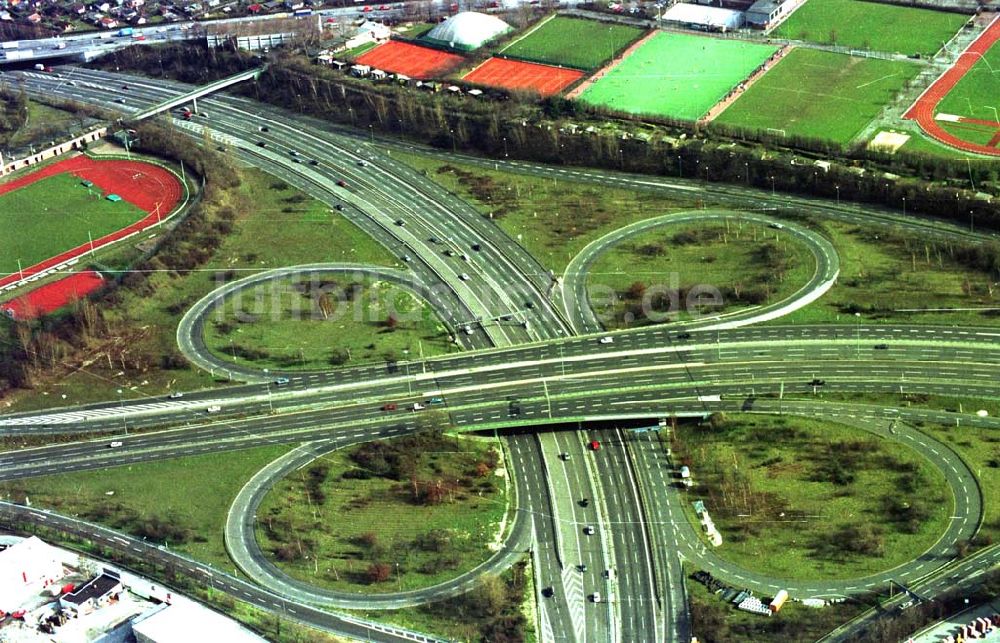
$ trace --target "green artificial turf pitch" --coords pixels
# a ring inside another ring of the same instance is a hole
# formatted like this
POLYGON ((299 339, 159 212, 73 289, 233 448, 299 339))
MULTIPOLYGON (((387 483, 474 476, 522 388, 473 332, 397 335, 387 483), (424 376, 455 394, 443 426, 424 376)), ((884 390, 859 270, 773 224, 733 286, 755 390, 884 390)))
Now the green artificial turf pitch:
POLYGON ((659 33, 636 50, 621 63, 584 91, 580 98, 583 102, 635 114, 644 114, 690 120, 698 119, 764 62, 778 49, 774 46, 677 33, 659 33))

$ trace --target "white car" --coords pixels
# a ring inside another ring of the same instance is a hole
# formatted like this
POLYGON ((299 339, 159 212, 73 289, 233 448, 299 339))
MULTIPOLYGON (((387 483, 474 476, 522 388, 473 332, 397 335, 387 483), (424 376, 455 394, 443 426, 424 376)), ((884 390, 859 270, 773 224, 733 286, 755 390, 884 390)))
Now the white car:
POLYGON ((222 406, 218 405, 213 405, 209 407, 205 410, 209 413, 215 413, 221 411, 222 406))
POLYGON ((587 535, 594 535, 596 531, 594 527, 590 525, 589 525, 584 528, 584 533, 587 535))
POLYGON ((168 399, 179 399, 183 397, 183 393, 178 391, 174 391, 169 394, 168 399))
POLYGON ((412 406, 412 410, 415 411, 422 410, 426 408, 423 404, 418 403, 414 403, 412 406))
POLYGON ((470 278, 468 274, 466 273, 461 273, 460 275, 459 273, 459 278, 464 281, 468 281, 470 278))
POLYGON ((601 338, 600 337, 599 343, 602 344, 609 344, 613 343, 614 339, 614 338, 610 336, 606 336, 601 338))
POLYGON ((121 441, 113 441, 109 443, 109 448, 117 448, 123 446, 123 442, 121 441))
POLYGON ((591 596, 591 600, 595 603, 601 603, 602 599, 601 594, 598 592, 594 592, 591 596))

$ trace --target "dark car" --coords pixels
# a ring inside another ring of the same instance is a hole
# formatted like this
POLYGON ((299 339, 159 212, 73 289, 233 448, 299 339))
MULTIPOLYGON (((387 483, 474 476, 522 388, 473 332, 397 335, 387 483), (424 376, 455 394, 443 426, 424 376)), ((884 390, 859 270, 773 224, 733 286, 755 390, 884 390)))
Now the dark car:
POLYGON ((338 180, 337 183, 338 186, 342 188, 346 188, 348 186, 347 185, 346 181, 342 180, 338 180))
POLYGON ((555 596, 555 591, 553 587, 550 586, 545 588, 542 591, 542 595, 547 598, 551 598, 555 596))
POLYGON ((405 225, 405 221, 402 219, 396 219, 394 223, 398 226, 402 226, 401 227, 405 225))
POLYGON ((579 501, 579 505, 584 508, 589 507, 590 502, 589 498, 583 498, 579 501))
POLYGON ((338 211, 343 211, 344 207, 343 205, 338 203, 333 207, 338 211))
POLYGON ((270 129, 266 126, 261 126, 258 128, 260 132, 268 132, 269 130, 270 129))
POLYGON ((319 164, 318 160, 314 159, 310 159, 308 163, 312 166, 318 166, 319 164))
POLYGON ((691 334, 688 332, 681 332, 683 333, 678 333, 676 337, 679 340, 686 340, 691 338, 691 334))
POLYGON ((481 251, 481 244, 477 243, 473 243, 470 248, 475 251, 481 251))
POLYGON ((888 348, 888 344, 882 343, 880 344, 876 344, 874 347, 875 350, 887 350, 888 348))
POLYGON ((263 148, 267 146, 267 143, 264 141, 259 141, 255 144, 258 146, 263 148))
POLYGON ((810 386, 821 386, 825 385, 825 380, 817 378, 813 378, 809 383, 810 386))

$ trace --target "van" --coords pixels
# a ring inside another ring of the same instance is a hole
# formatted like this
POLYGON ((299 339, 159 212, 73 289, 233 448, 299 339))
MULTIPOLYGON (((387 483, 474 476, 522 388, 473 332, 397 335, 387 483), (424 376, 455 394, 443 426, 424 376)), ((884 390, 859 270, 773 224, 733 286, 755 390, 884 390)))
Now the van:
POLYGON ((615 571, 613 568, 609 568, 605 570, 605 578, 609 580, 610 581, 614 581, 616 576, 615 575, 615 571))

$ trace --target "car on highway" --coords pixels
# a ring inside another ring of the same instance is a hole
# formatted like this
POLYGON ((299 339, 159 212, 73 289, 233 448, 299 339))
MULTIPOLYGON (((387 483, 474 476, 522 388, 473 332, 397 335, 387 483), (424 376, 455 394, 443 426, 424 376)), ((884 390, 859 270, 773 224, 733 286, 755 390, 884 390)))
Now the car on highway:
POLYGON ((459 273, 459 278, 464 281, 468 281, 470 278, 468 274, 466 273, 459 273))
POLYGON ((579 563, 577 566, 578 571, 582 572, 586 572, 588 568, 586 563, 579 563))
POLYGON ((428 242, 435 244, 441 243, 440 242, 439 238, 435 236, 432 236, 428 238, 428 242))
POLYGON ((442 253, 446 256, 450 257, 454 257, 455 256, 455 252, 451 249, 447 249, 442 253))
POLYGON ((535 304, 534 303, 530 301, 526 301, 524 305, 526 309, 530 310, 535 308, 535 304))
POLYGON ((616 576, 615 574, 615 570, 613 568, 609 568, 605 570, 604 574, 605 578, 611 581, 615 580, 616 576))
POLYGON ((385 403, 381 408, 382 411, 393 411, 397 410, 397 404, 395 403, 385 403))
POLYGON ((591 598, 592 602, 597 603, 601 603, 602 599, 600 592, 594 592, 591 596, 591 598))
POLYGON ((342 188, 347 188, 347 182, 341 179, 337 181, 337 185, 342 188))
POLYGON ((614 342, 614 338, 610 336, 605 336, 600 338, 599 343, 602 344, 610 344, 614 342))
POLYGON ((405 254, 401 256, 402 261, 409 263, 411 260, 411 259, 410 255, 406 254, 405 254))
POLYGON ((463 328, 463 330, 465 334, 470 335, 474 334, 474 331, 471 325, 466 324, 463 328))
POLYGON ((559 455, 560 459, 564 460, 562 461, 566 461, 571 458, 571 454, 567 452, 561 452, 559 455))
POLYGON ((394 222, 395 225, 400 226, 400 227, 405 226, 405 221, 402 219, 396 219, 394 222))
POLYGON ((342 204, 339 203, 334 206, 335 210, 339 211, 343 211, 344 207, 343 204, 342 204))
POLYGON ((428 405, 440 405, 445 403, 443 397, 436 396, 428 399, 427 402, 428 405))
POLYGON ((178 391, 173 391, 175 392, 171 392, 168 396, 168 399, 179 399, 183 397, 183 393, 178 391))
POLYGON ((307 163, 311 166, 317 166, 319 165, 319 161, 315 159, 310 159, 307 163))
POLYGON ((579 501, 578 505, 584 508, 585 508, 589 507, 590 503, 590 502, 589 498, 583 498, 579 501))
POLYGON ((422 410, 426 408, 424 404, 418 403, 413 403, 411 407, 413 411, 417 411, 422 410))
POLYGON ((468 254, 462 252, 461 257, 464 261, 469 262, 470 260, 468 254))
POLYGON ((813 378, 809 383, 810 386, 815 386, 813 387, 821 386, 825 385, 825 380, 817 378, 813 378))
POLYGON ((583 530, 584 534, 588 535, 594 535, 596 532, 595 527, 591 525, 587 525, 583 530))
POLYGON ((113 441, 109 443, 108 447, 111 448, 117 448, 123 446, 123 442, 119 441, 113 441))
POLYGON ((297 150, 293 149, 292 148, 289 152, 290 155, 294 157, 297 157, 299 154, 297 150))
POLYGON ((771 222, 768 227, 779 230, 784 228, 783 224, 771 222))
POLYGON ((273 383, 277 386, 281 386, 286 385, 290 382, 289 378, 285 377, 280 377, 275 379, 273 383))
POLYGON ((472 244, 471 245, 471 249, 474 251, 481 251, 481 244, 479 243, 474 243, 472 244))
POLYGON ((269 128, 266 126, 259 126, 258 129, 258 131, 263 132, 269 132, 269 128))
POLYGON ((121 87, 122 90, 128 90, 129 88, 127 84, 123 84, 121 87))
POLYGON ((123 97, 118 97, 116 100, 117 103, 124 104, 125 102, 125 98, 123 97))
POLYGON ((888 344, 882 343, 881 344, 877 344, 872 347, 876 350, 887 350, 888 348, 888 344))
POLYGON ((366 167, 368 164, 367 160, 361 159, 357 161, 357 165, 361 167, 366 167))
POLYGON ((208 407, 207 406, 206 412, 209 413, 215 413, 221 411, 222 406, 218 405, 212 405, 208 407))
POLYGON ((555 591, 553 586, 547 586, 542 591, 542 595, 547 598, 553 598, 555 595, 555 591))
POLYGON ((589 446, 591 450, 596 451, 600 449, 601 445, 599 441, 597 440, 594 440, 590 441, 589 446))
POLYGON ((263 148, 267 146, 267 143, 264 141, 257 141, 256 145, 263 148))
POLYGON ((691 338, 691 333, 687 332, 681 332, 676 335, 676 339, 681 340, 686 340, 691 338))

